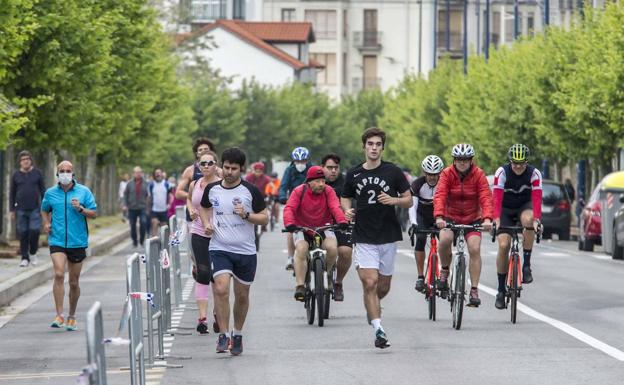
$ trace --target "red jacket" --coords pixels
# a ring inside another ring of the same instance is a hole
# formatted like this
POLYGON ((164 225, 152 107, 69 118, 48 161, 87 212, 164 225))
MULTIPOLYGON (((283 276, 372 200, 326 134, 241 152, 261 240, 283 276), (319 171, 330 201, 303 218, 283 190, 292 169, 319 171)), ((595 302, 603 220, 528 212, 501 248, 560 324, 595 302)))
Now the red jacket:
POLYGON ((473 164, 469 172, 462 180, 454 166, 452 165, 443 170, 436 188, 433 201, 435 218, 441 217, 449 219, 459 224, 469 224, 487 218, 492 219, 493 215, 492 195, 485 174, 482 169, 473 164))
POLYGON ((296 187, 292 192, 283 210, 283 218, 285 226, 292 225, 312 227, 317 227, 335 223, 348 223, 343 212, 340 207, 340 202, 334 190, 329 186, 325 186, 323 194, 314 194, 306 183, 296 187))

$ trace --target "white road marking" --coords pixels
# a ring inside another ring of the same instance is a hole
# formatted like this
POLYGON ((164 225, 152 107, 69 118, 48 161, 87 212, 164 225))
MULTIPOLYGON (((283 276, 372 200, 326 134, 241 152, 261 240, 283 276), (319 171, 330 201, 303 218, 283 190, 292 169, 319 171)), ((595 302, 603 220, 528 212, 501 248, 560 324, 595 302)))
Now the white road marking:
MULTIPOLYGON (((558 329, 584 343, 620 361, 624 361, 624 352, 609 345, 575 328, 570 325, 563 322, 547 316, 519 302, 518 303, 518 310, 529 316, 546 323, 558 329)), ((496 296, 497 292, 496 290, 480 283, 478 288, 492 296, 496 296)))

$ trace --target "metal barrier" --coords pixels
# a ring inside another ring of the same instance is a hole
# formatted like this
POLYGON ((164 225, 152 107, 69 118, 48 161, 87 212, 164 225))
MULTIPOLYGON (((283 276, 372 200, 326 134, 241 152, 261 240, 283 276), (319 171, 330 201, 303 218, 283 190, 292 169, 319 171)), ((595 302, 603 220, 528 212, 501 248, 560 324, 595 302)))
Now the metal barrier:
MULTIPOLYGON (((130 357, 131 385, 145 385, 145 358, 143 334, 143 327, 142 308, 143 304, 141 299, 137 298, 128 297, 130 309, 130 314, 128 320, 128 329, 130 344, 129 351, 130 357)), ((128 293, 141 291, 140 267, 141 263, 139 255, 135 253, 127 260, 126 279, 128 293)))
POLYGON ((154 334, 158 335, 158 349, 159 357, 164 356, 164 335, 163 337, 164 328, 162 314, 162 285, 160 261, 160 241, 158 237, 151 237, 145 242, 146 254, 146 291, 153 294, 153 301, 154 307, 147 305, 147 322, 148 344, 148 363, 153 366, 155 357, 154 350, 154 334), (154 333, 154 320, 157 320, 157 326, 156 333, 154 333))
MULTIPOLYGON (((174 244, 169 246, 172 265, 174 297, 174 303, 176 308, 179 308, 182 301, 182 289, 180 251, 179 244, 174 244)), ((171 234, 176 234, 178 227, 177 214, 169 218, 169 226, 171 234)))
MULTIPOLYGON (((183 226, 186 226, 186 207, 185 205, 183 206, 178 206, 176 207, 175 216, 177 220, 177 224, 176 228, 179 229, 184 229, 183 226)), ((183 242, 180 245, 180 251, 183 252, 187 252, 189 249, 189 243, 183 242)), ((186 237, 188 240, 188 233, 186 237)))
POLYGON ((161 259, 161 266, 162 288, 161 293, 163 318, 164 330, 168 332, 171 328, 171 280, 170 257, 170 248, 169 241, 170 231, 168 226, 161 226, 159 230, 161 250, 159 254, 162 260, 165 256, 162 254, 166 253, 166 256, 169 260, 166 267, 161 259))
POLYGON ((87 314, 86 328, 87 340, 87 347, 89 370, 89 385, 107 385, 106 370, 105 348, 103 342, 103 325, 101 305, 99 301, 96 301, 87 314))

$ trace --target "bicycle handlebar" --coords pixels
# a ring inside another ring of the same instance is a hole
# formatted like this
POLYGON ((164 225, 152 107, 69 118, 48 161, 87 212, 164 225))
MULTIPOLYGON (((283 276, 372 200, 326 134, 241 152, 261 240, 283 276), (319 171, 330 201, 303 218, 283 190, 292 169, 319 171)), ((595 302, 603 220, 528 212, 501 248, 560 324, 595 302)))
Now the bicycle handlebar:
MULTIPOLYGON (((343 228, 341 224, 337 224, 327 225, 317 227, 299 226, 294 230, 292 231, 294 234, 294 232, 305 231, 305 230, 310 231, 316 233, 326 230, 351 230, 353 229, 353 225, 349 223, 346 227, 347 228, 343 228)), ((287 233, 292 232, 285 229, 285 228, 280 232, 285 233, 287 233)))
MULTIPOLYGON (((502 230, 511 231, 516 233, 521 232, 525 230, 531 231, 535 231, 535 229, 531 227, 517 226, 503 226, 497 227, 495 222, 493 225, 492 242, 495 242, 497 233, 497 230, 502 230)), ((542 226, 540 222, 538 226, 538 230, 536 233, 536 243, 540 243, 542 231, 542 226)))

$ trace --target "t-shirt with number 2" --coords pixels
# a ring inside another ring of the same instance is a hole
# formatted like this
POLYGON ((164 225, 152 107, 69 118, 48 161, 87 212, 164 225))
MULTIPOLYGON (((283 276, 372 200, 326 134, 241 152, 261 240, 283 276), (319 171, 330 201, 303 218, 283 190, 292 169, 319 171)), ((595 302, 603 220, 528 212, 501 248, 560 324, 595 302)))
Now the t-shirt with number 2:
POLYGON ((410 186, 402 171, 392 163, 383 161, 376 169, 368 170, 361 165, 354 167, 347 172, 342 197, 356 199, 356 214, 353 238, 354 243, 383 244, 390 243, 402 240, 402 234, 400 225, 396 216, 394 205, 385 205, 377 201, 381 191, 393 197, 399 197, 403 193, 409 190, 410 186))

